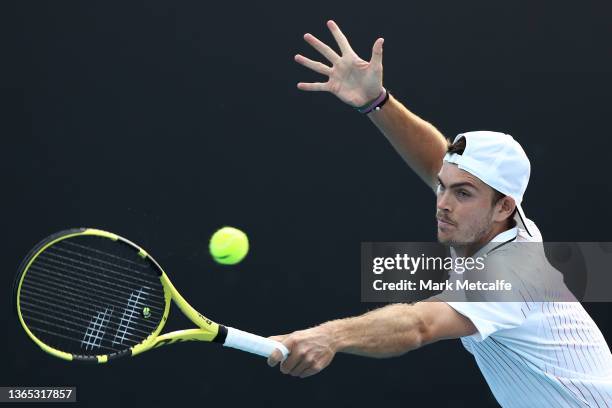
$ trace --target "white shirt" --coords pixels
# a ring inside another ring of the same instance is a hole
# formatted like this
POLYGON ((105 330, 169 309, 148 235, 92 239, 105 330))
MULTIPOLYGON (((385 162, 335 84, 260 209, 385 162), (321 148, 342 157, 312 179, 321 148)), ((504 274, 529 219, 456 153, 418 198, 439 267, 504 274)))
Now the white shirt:
MULTIPOLYGON (((525 302, 445 302, 451 307, 471 320, 478 332, 461 339, 463 345, 474 357, 493 394, 502 407, 527 407, 531 408, 546 407, 612 407, 612 354, 602 334, 594 322, 578 301, 566 302, 544 302, 527 298, 525 302)), ((524 229, 516 227, 500 234, 491 242, 543 242, 537 227, 531 220, 527 220, 531 237, 524 229)))

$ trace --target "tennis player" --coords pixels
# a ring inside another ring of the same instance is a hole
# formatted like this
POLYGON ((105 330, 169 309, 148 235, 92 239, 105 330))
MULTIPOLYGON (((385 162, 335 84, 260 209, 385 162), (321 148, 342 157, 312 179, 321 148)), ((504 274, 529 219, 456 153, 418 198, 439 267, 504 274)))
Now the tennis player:
MULTIPOLYGON (((281 372, 304 378, 319 372, 329 365, 337 352, 380 358, 397 356, 439 340, 458 338, 475 359, 496 400, 505 407, 612 407, 612 354, 601 332, 579 302, 453 302, 440 300, 410 304, 391 304, 360 316, 326 322, 318 326, 273 338, 282 342, 292 353, 280 366, 281 372)), ((440 242, 448 244, 456 255, 471 256, 514 242, 542 242, 538 227, 524 215, 521 203, 530 176, 530 164, 521 146, 508 134, 481 131, 458 134, 450 144, 436 128, 407 109, 383 88, 383 38, 375 40, 369 63, 358 57, 335 22, 328 20, 327 25, 339 47, 340 55, 309 33, 303 38, 329 61, 326 65, 297 54, 294 59, 303 66, 328 77, 326 83, 298 83, 298 89, 329 92, 367 116, 387 138, 412 169, 436 194, 437 235, 440 242)), ((267 361, 273 367, 282 360, 277 350, 267 361)), ((519 251, 521 246, 517 246, 506 251, 519 251)))

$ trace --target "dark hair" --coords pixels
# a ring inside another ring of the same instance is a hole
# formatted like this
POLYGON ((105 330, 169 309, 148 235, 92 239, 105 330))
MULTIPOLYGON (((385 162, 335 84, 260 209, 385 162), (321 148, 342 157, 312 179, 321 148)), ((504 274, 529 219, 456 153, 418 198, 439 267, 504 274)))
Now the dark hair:
MULTIPOLYGON (((456 154, 462 155, 466 147, 466 137, 462 137, 454 143, 451 142, 450 139, 447 139, 448 145, 447 149, 447 153, 451 154, 455 153, 456 154)), ((506 195, 491 187, 493 191, 492 205, 494 205, 500 200, 506 196, 506 195)))

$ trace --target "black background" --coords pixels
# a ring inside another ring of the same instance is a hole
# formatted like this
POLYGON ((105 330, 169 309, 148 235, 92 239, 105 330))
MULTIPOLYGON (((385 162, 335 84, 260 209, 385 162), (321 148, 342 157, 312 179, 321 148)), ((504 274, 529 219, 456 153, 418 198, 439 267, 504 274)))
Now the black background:
MULTIPOLYGON (((394 359, 380 360, 340 355, 320 374, 304 380, 282 375, 258 357, 205 344, 180 344, 105 366, 74 366, 41 353, 22 331, 13 313, 8 289, 21 258, 38 240, 55 231, 74 226, 100 227, 126 236, 149 250, 162 264, 179 290, 195 307, 216 321, 265 335, 289 332, 335 318, 359 314, 378 305, 359 302, 359 253, 361 241, 434 241, 434 196, 409 169, 371 123, 329 94, 298 92, 296 82, 324 79, 293 62, 296 52, 320 59, 301 38, 308 31, 330 44, 334 43, 324 21, 335 18, 358 54, 368 60, 376 37, 385 37, 385 86, 410 109, 436 125, 449 138, 462 131, 483 129, 509 132, 521 142, 532 162, 532 178, 523 203, 528 216, 537 223, 547 241, 610 241, 610 106, 612 58, 610 51, 610 1, 558 2, 446 2, 357 1, 251 2, 154 1, 138 2, 3 2, 0 16, 1 59, 2 215, 1 287, 6 288, 2 310, 0 385, 76 385, 82 406, 246 405, 287 406, 496 406, 472 358, 457 340, 441 342, 394 359), (215 266, 207 252, 208 236, 221 225, 239 226, 251 236, 252 252, 239 267, 215 266)), ((612 321, 607 304, 585 304, 607 339, 612 338, 612 321)), ((171 329, 189 324, 176 312, 171 329)))

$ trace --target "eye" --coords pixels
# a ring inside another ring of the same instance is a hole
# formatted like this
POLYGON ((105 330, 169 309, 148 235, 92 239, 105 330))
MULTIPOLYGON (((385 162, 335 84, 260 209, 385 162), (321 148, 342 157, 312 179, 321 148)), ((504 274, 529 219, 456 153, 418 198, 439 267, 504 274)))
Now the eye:
POLYGON ((444 186, 439 182, 438 181, 436 188, 436 193, 440 193, 440 192, 444 191, 444 186))
POLYGON ((458 190, 457 193, 458 196, 462 198, 470 197, 471 196, 470 193, 465 190, 458 190))

